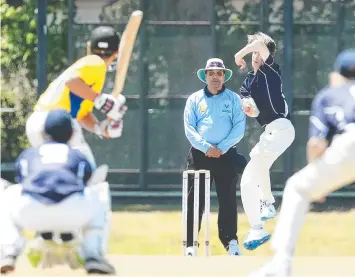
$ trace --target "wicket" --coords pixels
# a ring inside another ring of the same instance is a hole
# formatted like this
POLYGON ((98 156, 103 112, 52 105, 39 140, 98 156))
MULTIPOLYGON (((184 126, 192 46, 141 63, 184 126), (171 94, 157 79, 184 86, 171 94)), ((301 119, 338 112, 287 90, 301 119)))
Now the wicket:
POLYGON ((193 174, 194 178, 194 182, 193 187, 194 191, 193 212, 193 244, 194 256, 197 256, 198 252, 198 242, 199 210, 199 195, 200 193, 199 188, 200 178, 200 174, 205 174, 205 207, 204 211, 205 225, 205 256, 210 256, 210 231, 209 226, 210 204, 210 170, 187 170, 183 172, 182 200, 182 233, 183 255, 186 255, 187 241, 187 231, 188 193, 189 195, 188 186, 188 178, 189 174, 193 174))

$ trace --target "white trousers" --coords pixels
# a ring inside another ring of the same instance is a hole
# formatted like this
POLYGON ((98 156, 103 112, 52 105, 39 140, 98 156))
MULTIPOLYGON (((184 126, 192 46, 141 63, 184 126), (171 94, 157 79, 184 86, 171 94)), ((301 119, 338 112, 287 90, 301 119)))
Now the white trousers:
POLYGON ((355 181, 355 130, 335 137, 331 145, 320 158, 314 161, 295 174, 287 181, 283 196, 279 220, 276 226, 272 241, 272 246, 276 251, 276 255, 279 254, 284 257, 293 255, 299 232, 304 222, 306 213, 309 207, 309 203, 324 197, 336 190, 352 183, 355 181))
POLYGON ((56 204, 50 205, 46 205, 40 202, 28 195, 22 195, 22 185, 13 185, 4 190, 0 197, 0 220, 1 224, 0 233, 0 260, 9 255, 18 256, 25 245, 25 240, 22 233, 25 229, 37 232, 72 233, 77 233, 82 231, 83 235, 82 242, 82 250, 80 251, 84 258, 94 258, 101 259, 107 249, 111 216, 111 203, 109 185, 106 181, 86 188, 83 193, 76 193, 56 204))
POLYGON ((261 134, 259 142, 255 146, 250 153, 250 160, 245 169, 242 176, 240 185, 241 189, 241 197, 244 209, 249 221, 250 225, 253 226, 262 224, 260 210, 260 200, 271 203, 275 202, 271 189, 270 174, 269 169, 275 161, 292 143, 295 137, 295 130, 292 124, 288 119, 280 118, 272 122, 265 127, 265 131, 261 134))
MULTIPOLYGON (((26 133, 31 145, 34 147, 37 147, 43 144, 46 139, 46 136, 44 132, 44 127, 46 116, 47 118, 48 111, 36 111, 31 114, 26 123, 26 133)), ((73 125, 73 133, 72 137, 69 142, 69 145, 74 149, 76 149, 83 153, 90 163, 96 168, 96 164, 91 148, 85 140, 82 129, 80 125, 77 121, 73 119, 72 121, 73 125)))

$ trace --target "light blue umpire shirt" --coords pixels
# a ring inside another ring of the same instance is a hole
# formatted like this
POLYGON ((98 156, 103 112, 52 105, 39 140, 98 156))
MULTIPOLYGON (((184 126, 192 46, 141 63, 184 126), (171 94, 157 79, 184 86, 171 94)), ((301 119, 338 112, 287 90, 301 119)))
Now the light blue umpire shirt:
POLYGON ((221 150, 224 155, 230 148, 238 143, 244 137, 246 122, 246 117, 243 111, 239 96, 234 92, 224 87, 214 96, 206 87, 198 91, 189 96, 187 100, 184 112, 184 121, 185 135, 193 147, 205 153, 206 153, 210 146, 215 145, 221 150))

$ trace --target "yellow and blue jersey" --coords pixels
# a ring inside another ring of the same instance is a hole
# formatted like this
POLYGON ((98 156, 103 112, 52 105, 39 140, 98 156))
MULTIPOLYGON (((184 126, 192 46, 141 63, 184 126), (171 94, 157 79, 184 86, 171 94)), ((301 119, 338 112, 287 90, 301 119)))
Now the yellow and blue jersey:
POLYGON ((66 85, 66 82, 74 77, 79 77, 97 93, 101 93, 105 80, 107 69, 103 59, 96 55, 90 55, 82 58, 77 61, 66 70, 50 84, 44 93, 40 97, 34 109, 36 111, 47 111, 60 108, 67 110, 73 118, 80 120, 93 110, 94 104, 93 102, 82 98, 73 93, 66 85))

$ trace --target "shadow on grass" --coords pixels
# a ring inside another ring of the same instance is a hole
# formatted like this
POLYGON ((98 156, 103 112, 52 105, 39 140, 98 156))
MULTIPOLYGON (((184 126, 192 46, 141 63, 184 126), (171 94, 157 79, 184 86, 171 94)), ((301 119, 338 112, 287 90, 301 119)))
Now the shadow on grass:
MULTIPOLYGON (((166 211, 181 211, 181 199, 177 198, 153 198, 149 199, 143 198, 131 198, 127 199, 113 199, 113 211, 132 211, 143 212, 166 211)), ((311 212, 330 212, 334 211, 341 212, 346 212, 350 210, 355 208, 355 200, 352 198, 342 198, 335 197, 331 198, 328 198, 325 203, 313 203, 311 206, 311 212)), ((216 212, 218 211, 218 201, 215 199, 211 199, 211 211, 216 212)), ((238 212, 244 212, 241 201, 240 199, 237 199, 238 212)), ((279 209, 281 202, 281 198, 276 198, 275 208, 279 209)))

